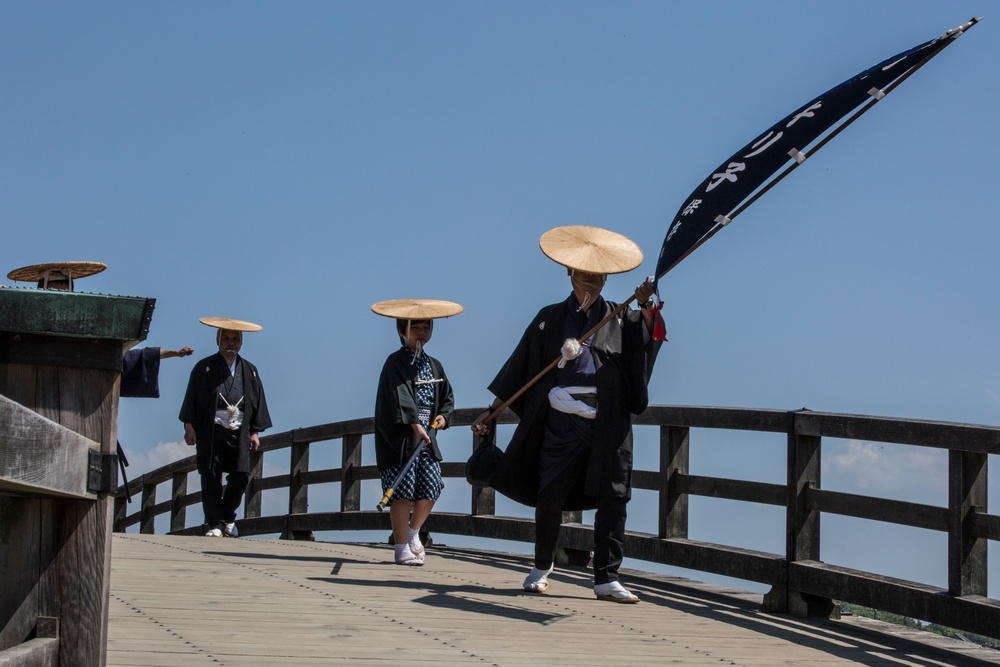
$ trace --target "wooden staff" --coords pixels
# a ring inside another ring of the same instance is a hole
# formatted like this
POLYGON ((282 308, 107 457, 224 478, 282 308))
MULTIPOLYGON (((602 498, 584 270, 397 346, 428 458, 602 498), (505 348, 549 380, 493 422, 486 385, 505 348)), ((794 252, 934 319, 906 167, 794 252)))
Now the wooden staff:
MULTIPOLYGON (((562 355, 554 360, 510 397, 502 402, 497 408, 492 411, 485 421, 494 421, 511 403, 515 401, 553 369, 554 369, 562 358, 562 355)), ((624 302, 620 304, 579 339, 581 343, 587 340, 597 333, 600 329, 628 307, 636 298, 635 293, 624 302)))
MULTIPOLYGON (((426 445, 425 441, 421 441, 392 482, 380 501, 375 508, 381 512, 391 503, 395 490, 415 463, 420 453, 426 445)), ((428 435, 430 437, 431 432, 437 430, 438 421, 436 419, 429 428, 428 435)))

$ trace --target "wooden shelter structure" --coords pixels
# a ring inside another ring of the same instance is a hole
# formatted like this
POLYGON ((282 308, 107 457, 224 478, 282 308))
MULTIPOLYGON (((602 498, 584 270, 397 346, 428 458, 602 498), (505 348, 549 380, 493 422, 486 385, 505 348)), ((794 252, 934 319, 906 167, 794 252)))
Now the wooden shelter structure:
POLYGON ((0 666, 105 666, 106 657, 113 494, 117 486, 116 434, 121 366, 124 351, 146 338, 155 299, 88 294, 63 290, 0 288, 0 554, 0 666))

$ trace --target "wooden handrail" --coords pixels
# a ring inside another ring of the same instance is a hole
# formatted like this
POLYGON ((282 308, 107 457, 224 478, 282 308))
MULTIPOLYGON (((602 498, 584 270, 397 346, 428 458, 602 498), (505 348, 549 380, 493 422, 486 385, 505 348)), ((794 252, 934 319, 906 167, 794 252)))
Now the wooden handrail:
MULTIPOLYGON (((660 429, 660 470, 634 470, 633 487, 659 493, 659 534, 628 532, 626 549, 631 558, 697 570, 770 585, 764 606, 800 614, 829 614, 838 600, 860 604, 874 603, 882 610, 904 614, 921 609, 921 620, 988 635, 1000 626, 1000 601, 986 597, 985 543, 1000 538, 1000 516, 985 513, 986 482, 985 463, 988 454, 1000 454, 1000 427, 831 413, 740 408, 654 405, 635 419, 635 429, 660 429), (848 438, 946 450, 950 455, 948 507, 927 505, 821 489, 819 455, 823 438, 848 438), (948 589, 940 588, 820 563, 820 516, 839 515, 947 533, 949 548, 948 589), (690 472, 690 432, 699 429, 775 433, 787 442, 787 479, 784 484, 699 475, 690 472), (700 496, 785 507, 788 544, 785 553, 771 553, 689 539, 688 497, 700 496)), ((357 454, 361 441, 374 430, 371 417, 304 428, 262 437, 262 451, 269 457, 286 450, 293 456, 292 473, 257 479, 256 490, 289 488, 289 514, 273 516, 249 515, 237 522, 243 536, 280 533, 284 538, 311 536, 314 531, 357 530, 388 530, 388 518, 375 510, 375 498, 359 499, 360 482, 379 479, 375 465, 361 465, 357 454), (343 481, 348 474, 353 490, 340 509, 308 507, 310 483, 343 481), (308 470, 308 448, 338 440, 350 445, 342 469, 308 470)), ((427 524, 433 532, 532 542, 535 534, 530 519, 482 514, 495 508, 492 489, 473 488, 469 514, 435 512, 427 524)), ((195 472, 194 456, 143 475, 129 484, 133 495, 168 482, 176 486, 178 476, 195 472)), ((152 517, 170 513, 195 502, 199 494, 179 494, 166 502, 144 504, 143 531, 152 532, 152 517)), ((589 550, 592 528, 582 524, 568 524, 560 542, 568 549, 589 550)), ((463 428, 473 422, 481 410, 474 408, 456 410, 451 425, 469 438, 471 454, 477 439, 463 428)), ((115 529, 123 531, 139 522, 139 513, 128 514, 120 496, 115 529)), ((444 476, 461 479, 464 461, 443 462, 444 476)), ((502 425, 516 424, 516 417, 508 411, 499 420, 502 425)), ((197 534, 199 527, 174 528, 176 533, 197 534)))

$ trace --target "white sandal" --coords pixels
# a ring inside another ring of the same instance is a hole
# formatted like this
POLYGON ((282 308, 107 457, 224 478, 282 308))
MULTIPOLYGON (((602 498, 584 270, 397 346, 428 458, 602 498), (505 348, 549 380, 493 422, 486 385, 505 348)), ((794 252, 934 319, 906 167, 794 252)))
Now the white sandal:
POLYGON ((616 603, 631 604, 638 603, 640 599, 626 589, 617 580, 603 584, 594 585, 594 591, 597 598, 601 600, 616 602, 616 603))
POLYGON ((524 592, 541 593, 546 591, 548 587, 547 577, 553 572, 554 565, 545 571, 539 570, 533 567, 531 571, 522 584, 524 592))

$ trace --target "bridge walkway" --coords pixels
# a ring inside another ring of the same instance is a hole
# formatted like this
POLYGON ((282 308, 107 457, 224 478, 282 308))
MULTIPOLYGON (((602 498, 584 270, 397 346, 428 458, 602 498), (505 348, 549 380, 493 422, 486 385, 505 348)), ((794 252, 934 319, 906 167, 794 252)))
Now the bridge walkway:
POLYGON ((557 569, 547 594, 533 595, 519 590, 528 565, 526 556, 434 545, 423 568, 395 566, 390 545, 117 534, 113 536, 108 665, 124 667, 375 665, 469 665, 511 667, 524 665, 737 666, 807 665, 817 667, 852 665, 930 667, 1000 666, 1000 652, 915 631, 895 630, 869 619, 846 617, 840 621, 808 620, 759 611, 760 596, 662 575, 627 572, 627 585, 643 599, 638 605, 621 605, 594 599, 587 569, 557 569))

